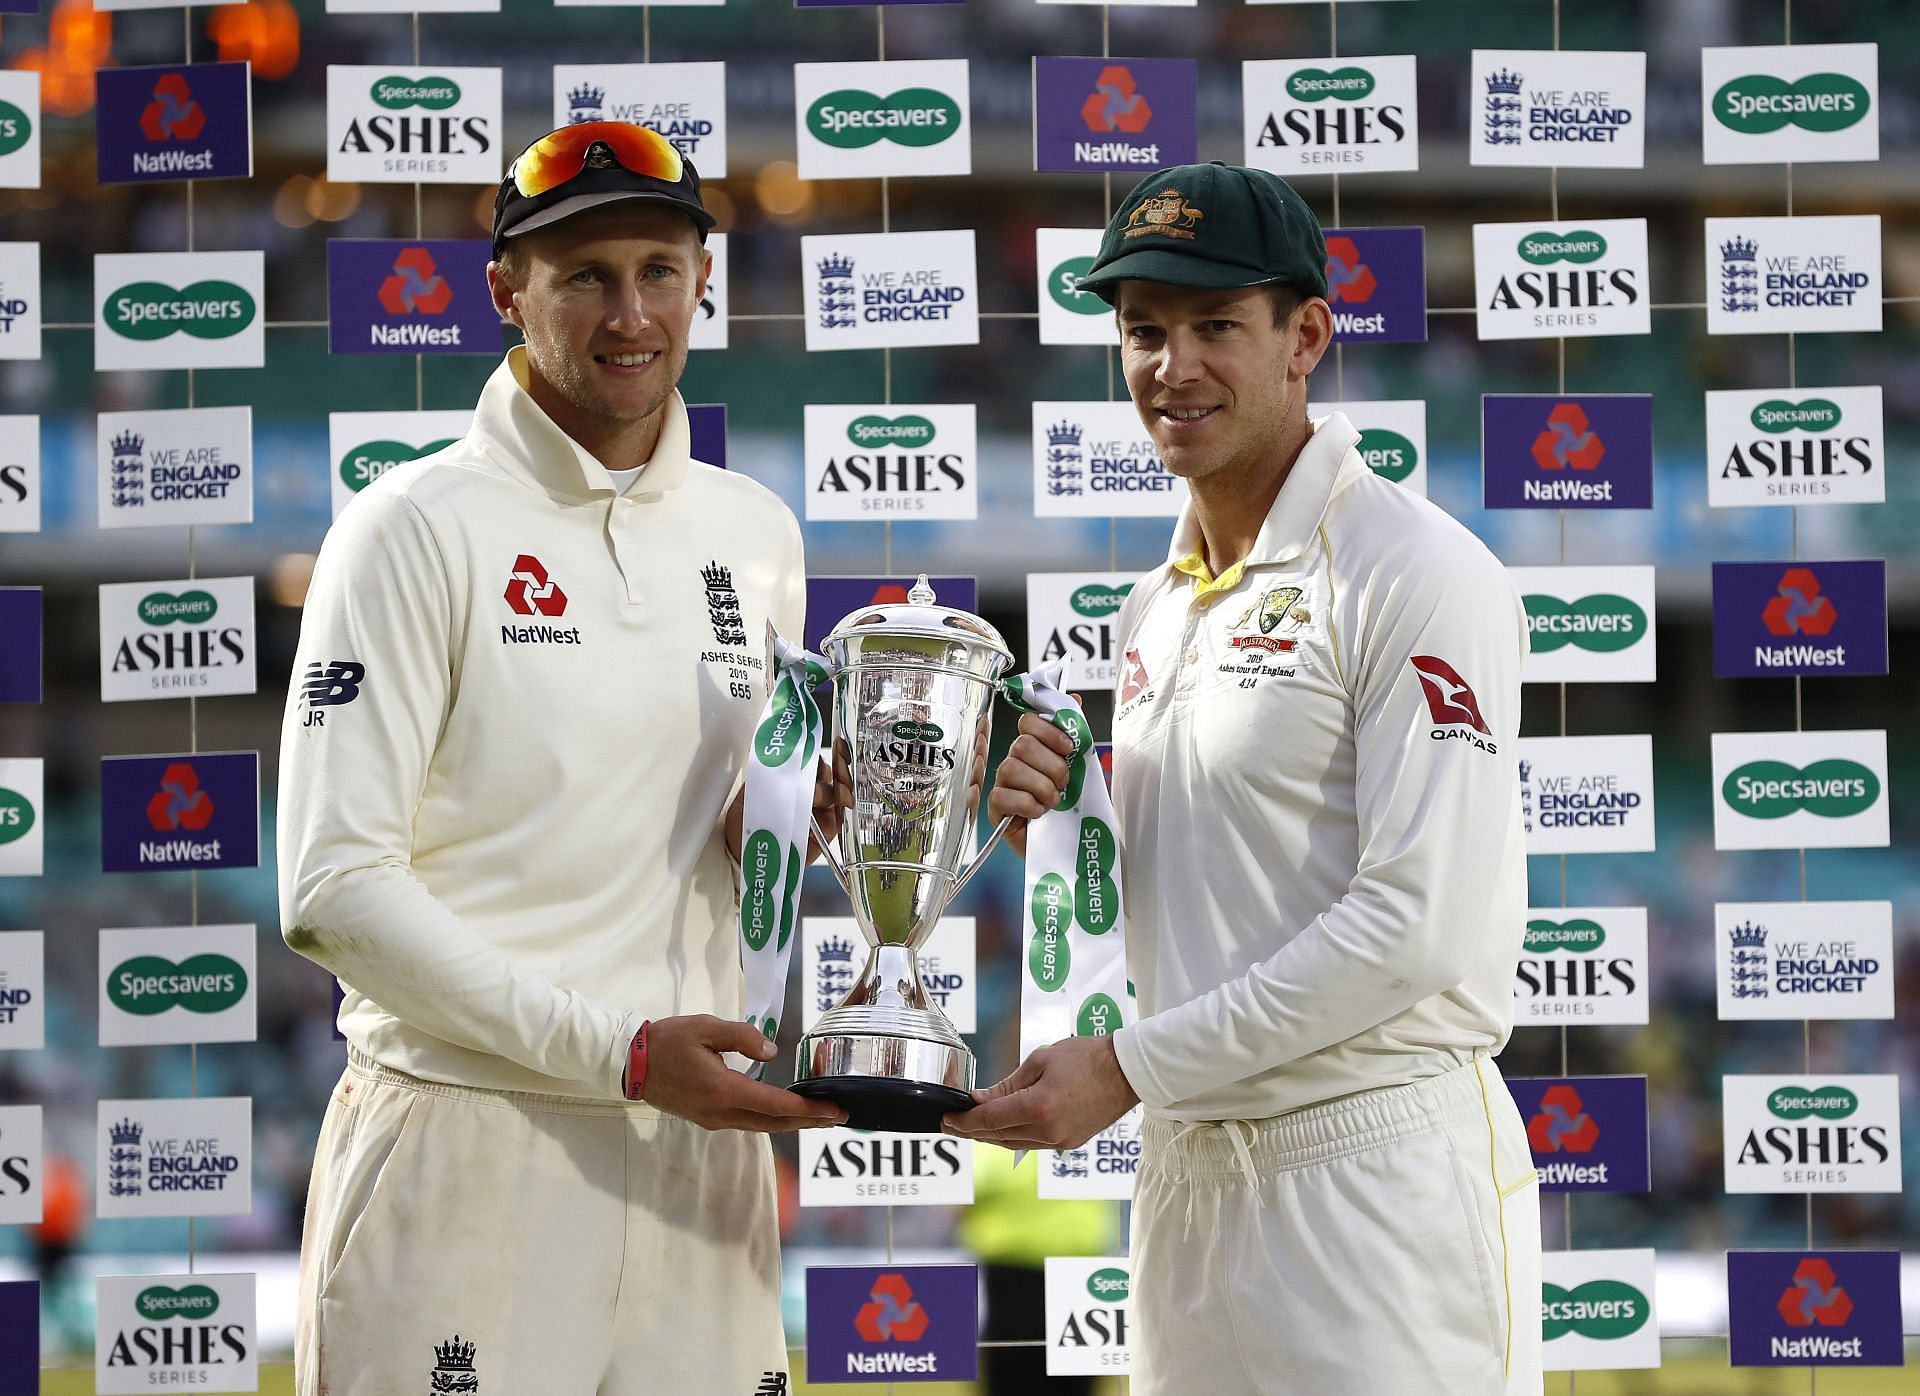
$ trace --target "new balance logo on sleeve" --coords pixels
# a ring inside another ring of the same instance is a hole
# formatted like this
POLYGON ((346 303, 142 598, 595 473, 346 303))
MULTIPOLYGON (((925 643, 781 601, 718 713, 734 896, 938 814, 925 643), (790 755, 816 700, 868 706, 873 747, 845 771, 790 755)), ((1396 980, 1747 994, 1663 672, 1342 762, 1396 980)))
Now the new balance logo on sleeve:
POLYGON ((308 664, 304 672, 300 702, 307 710, 303 726, 310 728, 324 726, 326 714, 320 709, 352 703, 359 695, 366 672, 365 665, 355 661, 313 661, 308 664))

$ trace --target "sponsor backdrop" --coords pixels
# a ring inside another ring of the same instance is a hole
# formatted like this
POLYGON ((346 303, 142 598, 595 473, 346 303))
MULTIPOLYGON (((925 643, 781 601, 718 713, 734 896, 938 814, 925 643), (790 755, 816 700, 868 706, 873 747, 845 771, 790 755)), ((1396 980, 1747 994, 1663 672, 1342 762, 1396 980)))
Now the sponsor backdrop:
MULTIPOLYGON (((1575 215, 1583 171, 1643 171, 1650 114, 1648 52, 1562 49, 1554 49, 1475 49, 1465 91, 1439 87, 1419 54, 1271 53, 1238 61, 1240 138, 1196 59, 1166 54, 1188 25, 1133 26, 1134 56, 1031 54, 1029 176, 1059 191, 1032 233, 1032 308, 983 307, 981 260, 1009 257, 948 211, 895 231, 890 180, 970 180, 1007 151, 974 136, 973 113, 1011 100, 999 77, 920 42, 906 60, 841 61, 757 65, 744 81, 791 89, 790 162, 766 164, 764 133, 730 129, 728 65, 715 61, 554 63, 551 68, 476 66, 480 35, 413 61, 325 65, 324 185, 449 185, 481 204, 523 139, 504 99, 549 108, 555 124, 627 119, 654 126, 714 180, 748 175, 769 208, 780 188, 880 182, 878 227, 828 219, 785 244, 721 231, 691 347, 728 350, 736 321, 801 319, 785 363, 824 382, 786 433, 809 525, 879 525, 875 575, 809 578, 808 644, 854 607, 904 598, 891 525, 931 523, 943 565, 1000 548, 977 524, 995 491, 1029 496, 1035 520, 1174 520, 1189 502, 1118 383, 1111 309, 1084 289, 1105 212, 1137 173, 1224 157, 1295 178, 1324 217, 1335 347, 1311 412, 1348 415, 1365 465, 1405 490, 1428 493, 1428 404, 1409 380, 1359 372, 1347 397, 1345 351, 1426 343, 1443 322, 1482 341, 1555 341, 1557 391, 1506 392, 1498 374, 1451 393, 1480 403, 1482 503, 1559 540, 1558 558, 1509 569, 1527 616, 1526 684, 1559 688, 1558 727, 1531 724, 1513 759, 1528 854, 1558 867, 1560 892, 1515 927, 1515 1031, 1559 1030, 1560 1075, 1509 1077, 1544 1191, 1561 1195, 1540 1296, 1514 1296, 1522 1322, 1541 1324, 1550 1370, 1655 1368, 1661 1360, 1655 1252, 1573 1245, 1573 1193, 1648 1193, 1653 1075, 1573 1074, 1568 1027, 1634 1031, 1660 1024, 1657 969, 1712 961, 1721 1020, 1886 1020, 1897 1014, 1894 903, 1807 898, 1805 850, 1886 848, 1895 816, 1887 731, 1821 723, 1801 681, 1890 674, 1887 562, 1801 550, 1798 518, 1761 557, 1696 559, 1711 596, 1713 675, 1793 684, 1793 728, 1715 732, 1707 758, 1669 767, 1626 703, 1569 734, 1569 684, 1660 685, 1656 573, 1626 541, 1661 500, 1655 395, 1601 390, 1633 344, 1568 352, 1569 339, 1649 336, 1654 310, 1689 314, 1708 336, 1785 336, 1785 374, 1724 351, 1733 378, 1702 400, 1709 507, 1886 504, 1890 463, 1880 384, 1799 387, 1793 337, 1883 329, 1882 219, 1864 182, 1844 213, 1792 214, 1791 166, 1881 159, 1879 46, 1873 42, 1703 48, 1697 58, 1701 165, 1745 165, 1758 198, 1730 201, 1679 243, 1705 295, 1651 279, 1647 217, 1575 215), (1651 943, 1647 905, 1567 903, 1567 858, 1655 851, 1656 772, 1663 800, 1711 806, 1714 849, 1799 851, 1800 896, 1756 878, 1750 899, 1697 905, 1688 945, 1651 943), (894 351, 981 345, 987 317, 1024 321, 1038 345, 1103 347, 1107 395, 1031 399, 1030 471, 986 448, 964 374, 918 379, 925 401, 894 401, 894 351), (1467 114, 1467 171, 1503 189, 1502 218, 1445 230, 1474 305, 1429 306, 1427 226, 1349 226, 1339 218, 1341 177, 1420 172, 1422 96, 1467 114), (738 315, 728 268, 760 271, 782 256, 796 313, 738 315), (884 373, 837 372, 807 354, 876 350, 884 373), (1577 510, 1609 527, 1570 561, 1566 522, 1577 510)), ((220 61, 91 69, 94 178, 179 198, 186 249, 163 251, 165 220, 90 260, 92 321, 42 325, 41 243, 0 241, 0 360, 41 360, 44 329, 89 331, 95 370, 183 376, 184 408, 104 386, 85 441, 100 529, 185 528, 177 562, 98 586, 99 700, 184 702, 185 750, 108 755, 86 793, 49 778, 54 739, 0 757, 0 878, 47 874, 49 799, 97 806, 102 873, 184 872, 194 888, 186 924, 97 925, 97 983, 51 1020, 94 1011, 102 1048, 194 1047, 185 1092, 93 1101, 86 1210, 99 1218, 187 1219, 187 1274, 100 1275, 93 1302, 98 1391, 258 1390, 263 1330, 285 1331, 254 1274, 203 1271, 190 1221, 254 1211, 254 1099, 201 1093, 197 1045, 257 1040, 265 927, 200 917, 199 873, 262 868, 260 752, 204 750, 200 698, 278 692, 288 675, 260 667, 255 575, 201 575, 193 530, 250 523, 290 462, 257 458, 252 405, 195 406, 194 370, 272 367, 268 322, 274 277, 325 277, 329 354, 412 356, 413 410, 377 410, 315 384, 327 449, 297 466, 337 514, 384 473, 449 445, 469 430, 471 399, 426 402, 425 355, 498 355, 486 241, 360 223, 297 270, 250 250, 195 249, 193 180, 251 189, 261 48, 220 40, 220 61)), ((1725 1252, 1729 1361, 1736 1366, 1900 1365, 1900 1253, 1816 1247, 1814 1193, 1898 1194, 1906 1084, 1895 1074, 1842 1073, 1809 1034, 1797 1064, 1720 1078, 1724 1193, 1806 1196, 1805 1248, 1725 1252)), ((810 1382, 969 1382, 978 1372, 979 1278, 973 1265, 897 1263, 891 1211, 882 1263, 809 1265, 795 1295, 810 1382)), ((800 1207, 958 1207, 975 1201, 974 1151, 953 1139, 830 1129, 798 1141, 800 1207)), ((1118 564, 1077 571, 1036 551, 1025 574, 1026 664, 1066 657, 1076 692, 1127 687, 1120 607, 1139 574, 1118 564)), ((1038 1341, 1051 1376, 1123 1375, 1129 1370, 1132 1260, 1122 1253, 1046 1257, 1038 1341)), ((1011 1009, 974 916, 950 916, 920 958, 929 991, 964 1032, 994 1031, 1011 1009)), ((42 55, 0 73, 0 186, 40 197, 43 114, 76 115, 42 55)), ((0 1106, 0 1225, 38 1224, 46 1214, 52 1145, 40 1102, 0 1106)), ((50 989, 41 930, 0 927, 0 1050, 46 1051, 50 989)), ((1130 1198, 1140 1141, 1131 1121, 1090 1145, 1024 1164, 1048 1198, 1130 1198)), ((0 587, 0 705, 41 705, 47 611, 39 585, 0 587)), ((865 954, 851 919, 807 916, 796 986, 809 1023, 845 995, 865 954)), ((42 528, 41 420, 0 417, 0 534, 42 528)), ((32 1389, 41 1358, 38 1284, 0 1281, 0 1391, 32 1389)), ((451 1334, 420 1375, 436 1391, 484 1391, 474 1344, 451 1334)), ((1210 211, 1169 187, 1137 230, 1188 238, 1210 211)), ((327 0, 335 13, 495 11, 497 0, 327 0)), ((724 403, 693 408, 697 454, 727 466, 724 403)), ((315 709, 349 694, 365 676, 342 664, 303 677, 315 709)), ((976 606, 974 577, 935 577, 943 603, 976 606)), ((536 607, 553 587, 529 573, 506 593, 536 607)), ((99 9, 163 8, 159 0, 100 0, 99 9)))

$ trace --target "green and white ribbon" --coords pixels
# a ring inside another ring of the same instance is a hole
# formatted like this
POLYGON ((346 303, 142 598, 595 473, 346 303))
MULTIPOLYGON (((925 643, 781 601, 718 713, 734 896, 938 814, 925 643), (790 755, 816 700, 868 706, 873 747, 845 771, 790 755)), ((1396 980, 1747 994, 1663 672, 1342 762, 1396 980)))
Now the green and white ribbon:
POLYGON ((746 771, 740 879, 740 930, 747 1022, 777 1041, 808 847, 815 781, 815 762, 824 742, 823 715, 814 691, 830 677, 830 666, 820 657, 773 634, 770 638, 770 694, 753 738, 746 771))
POLYGON ((1030 673, 1003 681, 1003 693, 1015 707, 1047 716, 1074 740, 1067 786, 1053 812, 1031 823, 1027 836, 1024 932, 1026 971, 1022 978, 1021 1055, 1071 1035, 1099 1036, 1114 1033, 1133 1012, 1127 985, 1118 831, 1112 801, 1098 759, 1092 730, 1078 704, 1064 690, 1066 660, 1060 658, 1030 673))

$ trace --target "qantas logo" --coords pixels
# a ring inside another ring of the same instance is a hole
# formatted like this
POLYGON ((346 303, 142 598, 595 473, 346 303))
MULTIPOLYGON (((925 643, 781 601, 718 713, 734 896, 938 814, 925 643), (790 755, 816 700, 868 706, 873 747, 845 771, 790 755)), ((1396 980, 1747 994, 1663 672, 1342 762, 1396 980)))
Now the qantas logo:
POLYGON ((1489 753, 1498 751, 1493 743, 1482 739, 1492 734, 1482 715, 1474 691, 1447 661, 1434 656, 1412 656, 1410 661, 1420 680, 1434 728, 1429 735, 1436 740, 1463 738, 1489 753))

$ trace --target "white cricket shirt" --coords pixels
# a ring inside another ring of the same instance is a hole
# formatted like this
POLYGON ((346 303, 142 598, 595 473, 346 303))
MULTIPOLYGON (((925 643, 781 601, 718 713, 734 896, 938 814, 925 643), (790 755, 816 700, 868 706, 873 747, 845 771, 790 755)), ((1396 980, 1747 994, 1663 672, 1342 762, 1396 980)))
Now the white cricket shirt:
POLYGON ((721 822, 765 696, 765 627, 802 634, 805 583, 800 531, 791 511, 759 483, 690 459, 685 405, 675 393, 655 452, 631 494, 620 498, 602 465, 557 427, 525 391, 524 351, 516 347, 486 383, 469 434, 447 449, 384 474, 346 507, 324 541, 309 591, 281 741, 278 840, 282 924, 287 942, 337 975, 347 990, 340 1025, 351 1042, 380 1063, 423 1078, 495 1089, 618 1097, 629 1041, 643 1019, 704 1012, 735 1019, 742 1011, 734 868, 725 851, 721 822))
POLYGON ((1501 564, 1477 538, 1430 502, 1372 474, 1354 448, 1359 433, 1337 412, 1317 421, 1246 559, 1209 583, 1191 505, 1178 521, 1168 562, 1133 586, 1117 623, 1121 671, 1114 726, 1114 783, 1128 915, 1127 961, 1142 1018, 1114 1036, 1121 1067, 1149 1110, 1178 1120, 1261 1119, 1351 1093, 1430 1077, 1506 1041, 1525 910, 1525 864, 1513 743, 1519 726, 1521 657, 1527 643, 1523 607, 1501 564))

